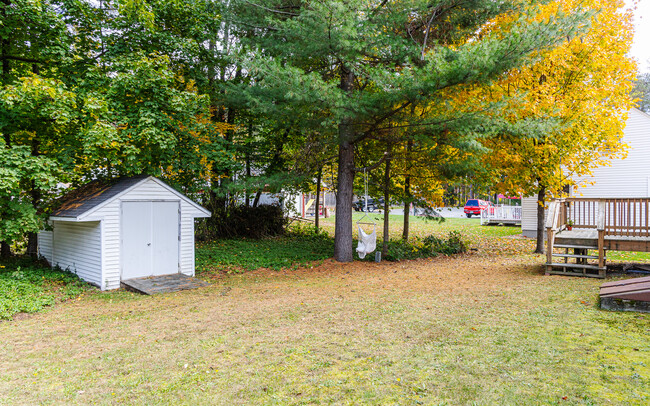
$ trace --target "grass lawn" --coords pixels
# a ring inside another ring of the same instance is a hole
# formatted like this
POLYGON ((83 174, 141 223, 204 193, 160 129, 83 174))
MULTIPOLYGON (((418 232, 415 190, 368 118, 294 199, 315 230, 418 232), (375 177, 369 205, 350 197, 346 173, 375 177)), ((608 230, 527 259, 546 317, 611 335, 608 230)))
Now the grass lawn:
MULTIPOLYGON (((487 404, 581 404, 649 405, 650 399, 650 314, 605 312, 597 306, 599 280, 543 275, 542 256, 529 255, 534 243, 517 237, 518 228, 478 226, 478 220, 456 219, 439 224, 414 221, 414 234, 424 235, 461 229, 477 250, 462 256, 390 263, 360 262, 340 264, 327 259, 306 266, 227 273, 224 253, 205 258, 197 248, 197 264, 203 266, 201 276, 212 282, 209 288, 150 297, 119 291, 86 295, 21 320, 0 323, 0 404, 221 404, 225 405, 390 404, 487 404)), ((261 243, 254 250, 232 244, 222 250, 239 250, 247 259, 234 267, 240 271, 256 265, 247 258, 266 246, 261 243)), ((296 250, 289 241, 281 241, 289 252, 296 250)), ((276 263, 278 258, 263 259, 264 264, 276 263)), ((312 253, 320 258, 321 253, 314 247, 312 253)), ((328 218, 324 227, 332 227, 328 218)))
POLYGON ((286 268, 295 268, 307 265, 314 261, 323 260, 331 257, 334 249, 333 241, 327 234, 317 235, 309 235, 305 233, 299 236, 294 235, 258 240, 247 240, 235 239, 201 243, 197 243, 196 250, 196 272, 199 277, 208 277, 216 272, 224 272, 228 273, 254 270, 260 268, 267 268, 275 270, 286 268))

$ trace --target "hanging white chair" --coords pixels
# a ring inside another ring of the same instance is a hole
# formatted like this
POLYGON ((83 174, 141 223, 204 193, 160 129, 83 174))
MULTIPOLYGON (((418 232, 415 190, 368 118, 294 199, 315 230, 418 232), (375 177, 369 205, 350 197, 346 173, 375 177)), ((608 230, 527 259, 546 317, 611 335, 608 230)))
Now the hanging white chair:
POLYGON ((358 240, 358 245, 356 250, 360 259, 363 259, 368 254, 376 250, 376 241, 377 237, 376 230, 376 222, 368 223, 360 222, 367 216, 368 208, 368 185, 367 174, 364 168, 365 184, 365 199, 364 210, 365 214, 357 221, 359 239, 358 240), (361 224, 372 225, 374 230, 368 234, 362 229, 361 224))

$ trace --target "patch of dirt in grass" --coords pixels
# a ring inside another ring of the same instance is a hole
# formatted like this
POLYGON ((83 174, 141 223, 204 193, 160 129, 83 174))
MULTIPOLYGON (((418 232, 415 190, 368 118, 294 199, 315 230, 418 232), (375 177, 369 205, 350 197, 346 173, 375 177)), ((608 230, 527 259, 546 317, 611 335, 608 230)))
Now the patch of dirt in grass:
POLYGON ((644 404, 649 399, 650 371, 647 364, 650 354, 650 318, 646 315, 608 313, 596 309, 598 280, 541 276, 541 257, 469 255, 389 263, 354 262, 345 265, 328 260, 314 267, 279 271, 261 270, 220 277, 208 288, 149 297, 121 291, 90 295, 0 329, 2 372, 0 376, 0 404, 138 403, 149 404, 504 404, 644 404))

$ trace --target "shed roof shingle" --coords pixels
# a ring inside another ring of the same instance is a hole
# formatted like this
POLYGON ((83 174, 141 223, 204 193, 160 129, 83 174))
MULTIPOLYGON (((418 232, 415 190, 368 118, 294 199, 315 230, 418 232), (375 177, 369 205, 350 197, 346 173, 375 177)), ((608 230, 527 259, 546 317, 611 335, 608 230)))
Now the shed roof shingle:
POLYGON ((59 200, 58 205, 51 215, 55 217, 68 217, 75 218, 80 216, 92 209, 116 196, 121 193, 150 176, 145 175, 140 175, 131 177, 123 177, 110 180, 95 180, 78 188, 67 194, 59 200))

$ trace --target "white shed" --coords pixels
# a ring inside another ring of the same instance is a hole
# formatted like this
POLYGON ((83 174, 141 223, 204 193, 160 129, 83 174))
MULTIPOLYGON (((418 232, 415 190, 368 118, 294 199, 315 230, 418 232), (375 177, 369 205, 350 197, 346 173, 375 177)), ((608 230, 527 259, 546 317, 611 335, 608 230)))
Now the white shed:
POLYGON ((40 255, 47 259, 52 266, 57 266, 75 273, 84 280, 105 290, 119 288, 121 280, 150 276, 180 273, 194 277, 195 267, 194 218, 210 217, 210 212, 160 180, 150 176, 137 176, 107 181, 93 181, 66 195, 48 220, 53 230, 40 232, 38 238, 40 255))
MULTIPOLYGON (((628 153, 625 159, 612 159, 609 166, 603 166, 593 169, 592 175, 574 179, 574 183, 578 186, 577 191, 570 189, 570 195, 574 197, 591 197, 595 198, 618 197, 622 198, 633 197, 650 197, 650 115, 634 108, 628 112, 628 118, 623 133, 622 142, 628 145, 628 153)), ((532 237, 536 236, 537 222, 536 212, 537 208, 536 197, 527 197, 522 200, 522 232, 525 236, 532 237)))

